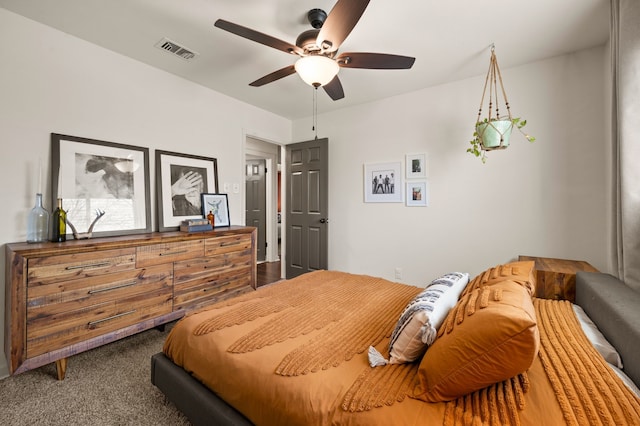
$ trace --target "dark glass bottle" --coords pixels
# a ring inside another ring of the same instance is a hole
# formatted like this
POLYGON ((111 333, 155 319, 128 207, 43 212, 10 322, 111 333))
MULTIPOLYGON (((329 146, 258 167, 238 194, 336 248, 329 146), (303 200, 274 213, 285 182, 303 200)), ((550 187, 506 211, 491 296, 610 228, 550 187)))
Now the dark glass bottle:
POLYGON ((51 242, 66 242, 66 213, 62 207, 62 199, 58 197, 57 202, 57 207, 52 216, 52 233, 51 242))

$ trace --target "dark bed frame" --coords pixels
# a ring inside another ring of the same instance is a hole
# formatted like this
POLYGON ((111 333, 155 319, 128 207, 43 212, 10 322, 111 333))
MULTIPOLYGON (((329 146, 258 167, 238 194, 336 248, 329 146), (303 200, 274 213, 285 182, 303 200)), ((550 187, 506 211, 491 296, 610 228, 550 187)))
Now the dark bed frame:
POLYGON ((221 426, 250 426, 254 425, 249 420, 184 370, 173 363, 162 353, 157 353, 151 357, 151 381, 189 420, 195 426, 208 426, 213 424, 221 426))

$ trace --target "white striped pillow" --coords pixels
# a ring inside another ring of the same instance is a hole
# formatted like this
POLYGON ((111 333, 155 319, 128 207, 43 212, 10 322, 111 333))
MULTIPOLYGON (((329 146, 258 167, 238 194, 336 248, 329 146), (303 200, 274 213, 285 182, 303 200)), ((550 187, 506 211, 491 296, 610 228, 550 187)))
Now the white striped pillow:
POLYGON ((433 281, 405 307, 392 334, 389 348, 391 364, 411 362, 422 356, 430 344, 435 340, 437 331, 447 314, 456 304, 460 295, 469 281, 469 273, 454 272, 442 276, 433 281))

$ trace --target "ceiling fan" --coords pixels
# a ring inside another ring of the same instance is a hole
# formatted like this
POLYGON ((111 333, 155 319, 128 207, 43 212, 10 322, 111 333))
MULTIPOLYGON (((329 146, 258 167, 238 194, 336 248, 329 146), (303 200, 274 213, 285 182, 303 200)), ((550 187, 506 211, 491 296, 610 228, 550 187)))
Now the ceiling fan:
POLYGON ((410 69, 416 58, 390 54, 354 52, 337 54, 338 49, 353 29, 369 4, 369 0, 338 0, 329 14, 320 9, 311 9, 306 16, 314 29, 305 31, 298 36, 295 45, 240 25, 220 19, 215 22, 215 26, 242 37, 299 57, 296 63, 273 72, 251 83, 250 86, 258 87, 272 82, 297 72, 305 82, 316 88, 322 86, 326 93, 334 100, 344 99, 344 92, 337 74, 340 68, 380 69, 410 69))

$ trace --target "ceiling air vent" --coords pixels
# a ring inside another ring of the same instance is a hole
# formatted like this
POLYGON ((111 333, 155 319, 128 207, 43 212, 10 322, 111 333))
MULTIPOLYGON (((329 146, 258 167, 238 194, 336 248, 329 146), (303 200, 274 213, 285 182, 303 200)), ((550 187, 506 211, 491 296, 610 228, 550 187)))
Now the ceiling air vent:
POLYGON ((195 58, 199 53, 193 51, 170 40, 166 38, 164 38, 154 45, 156 47, 165 51, 173 54, 185 60, 191 60, 195 58))

